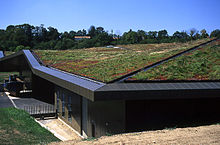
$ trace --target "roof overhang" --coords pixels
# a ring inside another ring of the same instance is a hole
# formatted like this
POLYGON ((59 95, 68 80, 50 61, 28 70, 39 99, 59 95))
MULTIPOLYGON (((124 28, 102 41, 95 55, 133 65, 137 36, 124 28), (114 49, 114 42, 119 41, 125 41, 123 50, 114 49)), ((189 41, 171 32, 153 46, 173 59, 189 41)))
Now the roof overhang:
POLYGON ((130 100, 140 100, 146 99, 150 100, 165 99, 185 99, 206 98, 213 98, 220 97, 220 82, 194 82, 182 83, 178 83, 172 82, 174 83, 118 83, 108 84, 100 88, 95 91, 95 96, 94 100, 117 100, 121 99, 130 100))
POLYGON ((14 54, 0 58, 0 72, 16 71, 25 70, 30 70, 34 74, 55 84, 62 87, 67 89, 84 97, 92 101, 117 100, 125 100, 154 99, 181 99, 188 98, 186 99, 195 98, 213 98, 220 97, 220 82, 215 82, 211 81, 209 82, 187 82, 179 83, 181 82, 163 83, 117 83, 107 84, 76 75, 65 72, 52 68, 46 67, 40 64, 37 60, 29 50, 23 50, 14 54))

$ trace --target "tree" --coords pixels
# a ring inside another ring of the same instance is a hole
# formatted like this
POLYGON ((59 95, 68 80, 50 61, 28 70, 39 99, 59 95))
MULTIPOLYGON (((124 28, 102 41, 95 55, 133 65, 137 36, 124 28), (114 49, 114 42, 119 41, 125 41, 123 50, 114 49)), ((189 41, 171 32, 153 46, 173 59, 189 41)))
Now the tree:
POLYGON ((209 36, 206 31, 207 30, 203 29, 199 32, 201 33, 201 37, 203 38, 207 38, 209 36))
POLYGON ((132 44, 138 43, 138 36, 137 32, 133 31, 132 30, 131 28, 129 31, 130 32, 125 32, 122 37, 123 41, 128 44, 130 44, 128 43, 132 44))
POLYGON ((140 42, 146 39, 146 32, 142 30, 138 30, 137 32, 138 38, 138 42, 140 42))
POLYGON ((20 45, 16 47, 15 51, 17 52, 24 49, 25 47, 22 45, 20 45))
POLYGON ((60 35, 60 34, 57 29, 52 27, 48 27, 48 31, 49 30, 47 34, 47 39, 50 40, 58 40, 60 35))
POLYGON ((217 30, 212 31, 210 35, 210 37, 215 37, 220 38, 220 30, 219 29, 215 29, 217 30))
POLYGON ((190 31, 190 35, 191 39, 194 39, 194 36, 197 32, 198 31, 194 28, 193 27, 190 31))
POLYGON ((96 29, 96 33, 97 35, 105 32, 103 27, 97 27, 96 29))
POLYGON ((176 31, 173 35, 172 38, 173 36, 174 41, 185 42, 189 40, 189 37, 187 33, 183 31, 183 32, 176 31))
POLYGON ((162 31, 158 31, 158 39, 160 40, 161 39, 168 38, 168 34, 167 30, 160 30, 162 31))
POLYGON ((91 36, 93 38, 96 34, 96 30, 95 26, 92 25, 92 27, 91 25, 88 31, 89 36, 91 36))
POLYGON ((156 39, 158 34, 158 32, 156 31, 150 31, 146 34, 148 34, 148 38, 151 39, 156 39))

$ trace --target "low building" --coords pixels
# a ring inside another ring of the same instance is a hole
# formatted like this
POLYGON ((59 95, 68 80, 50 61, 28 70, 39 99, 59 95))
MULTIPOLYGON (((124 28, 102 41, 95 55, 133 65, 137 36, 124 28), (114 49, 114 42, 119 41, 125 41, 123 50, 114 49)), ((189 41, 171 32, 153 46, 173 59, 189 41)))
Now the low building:
MULTIPOLYGON (((59 117, 85 137, 100 137, 98 136, 127 132, 134 131, 158 129, 161 128, 185 125, 185 123, 190 124, 220 120, 220 83, 219 79, 215 80, 207 80, 203 81, 199 80, 179 81, 171 80, 161 81, 119 81, 130 76, 128 75, 122 76, 114 81, 108 82, 104 82, 53 68, 42 64, 30 50, 24 50, 14 54, 0 58, 0 72, 4 72, 15 71, 19 72, 22 77, 27 82, 31 84, 32 94, 34 98, 50 103, 55 105, 59 117)), ((134 75, 133 71, 130 75, 134 75)))
POLYGON ((77 40, 87 39, 91 39, 91 37, 89 36, 74 36, 74 39, 77 40))

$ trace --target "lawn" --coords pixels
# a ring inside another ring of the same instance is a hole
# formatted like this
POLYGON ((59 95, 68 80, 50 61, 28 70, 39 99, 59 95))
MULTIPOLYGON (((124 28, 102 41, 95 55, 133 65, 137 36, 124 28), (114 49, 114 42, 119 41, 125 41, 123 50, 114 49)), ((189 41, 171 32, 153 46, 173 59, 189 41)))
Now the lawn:
POLYGON ((27 113, 25 111, 14 108, 1 108, 0 111, 0 144, 11 144, 15 145, 34 144, 46 144, 55 141, 60 141, 54 135, 44 128, 42 127, 27 113))
POLYGON ((129 80, 220 80, 220 41, 216 41, 218 42, 213 42, 210 44, 193 51, 189 53, 187 53, 177 58, 171 60, 167 62, 156 67, 146 71, 147 72, 141 72, 136 75, 129 80))
POLYGON ((209 41, 211 39, 203 39, 184 43, 173 43, 151 44, 124 45, 120 46, 127 49, 113 48, 107 48, 103 47, 73 50, 62 50, 64 51, 56 50, 36 50, 35 52, 45 65, 56 68, 61 70, 80 75, 99 80, 99 81, 108 82, 115 79, 120 77, 126 74, 134 71, 168 57, 188 49, 205 42, 209 41))

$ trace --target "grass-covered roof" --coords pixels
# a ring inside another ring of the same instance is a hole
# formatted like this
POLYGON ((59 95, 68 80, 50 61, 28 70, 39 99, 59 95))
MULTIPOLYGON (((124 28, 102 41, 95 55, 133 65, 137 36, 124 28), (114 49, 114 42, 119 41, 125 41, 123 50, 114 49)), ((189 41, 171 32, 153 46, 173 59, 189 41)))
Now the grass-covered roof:
MULTIPOLYGON (((80 75, 99 80, 104 82, 108 82, 129 73, 168 57, 198 45, 205 42, 210 39, 201 39, 203 40, 198 40, 185 43, 173 43, 151 44, 143 44, 123 45, 118 48, 109 48, 103 47, 72 50, 35 50, 35 52, 45 65, 59 69, 68 72, 80 75)), ((147 79, 149 78, 139 77, 142 79, 147 79)), ((138 77, 133 79, 139 79, 138 77)))
POLYGON ((209 44, 193 51, 185 54, 177 58, 171 60, 155 67, 145 72, 143 71, 132 77, 130 80, 220 80, 220 41, 216 41, 209 44))

